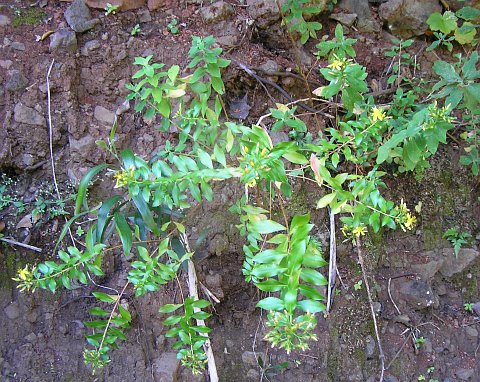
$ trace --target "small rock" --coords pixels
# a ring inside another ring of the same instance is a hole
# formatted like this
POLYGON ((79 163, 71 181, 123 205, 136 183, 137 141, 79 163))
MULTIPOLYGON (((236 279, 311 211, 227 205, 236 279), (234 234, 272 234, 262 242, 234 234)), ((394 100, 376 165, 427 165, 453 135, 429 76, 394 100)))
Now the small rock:
POLYGON ((477 316, 480 316, 480 302, 477 302, 472 305, 473 310, 477 316))
POLYGON ((97 24, 99 23, 100 19, 93 19, 90 10, 86 4, 84 0, 74 0, 72 4, 67 8, 64 14, 66 20, 68 24, 75 32, 82 33, 93 28, 97 24))
POLYGON ((355 13, 337 13, 335 14, 331 14, 330 17, 331 19, 335 20, 348 27, 351 27, 354 23, 357 18, 357 14, 355 13))
POLYGON ((433 346, 431 340, 427 338, 425 338, 423 343, 421 346, 421 350, 425 353, 429 353, 429 354, 433 352, 433 346))
POLYGON ((26 314, 25 318, 28 322, 33 324, 34 323, 36 322, 38 318, 38 314, 36 310, 33 310, 26 314))
POLYGON ((469 369, 461 368, 456 371, 456 376, 460 379, 466 381, 467 381, 472 377, 474 373, 474 369, 469 369))
POLYGON ((143 10, 138 13, 138 20, 140 23, 144 23, 152 21, 152 18, 150 13, 149 10, 143 10))
POLYGON ((9 69, 13 63, 11 60, 0 60, 0 67, 4 69, 9 69))
POLYGON ((443 264, 440 270, 440 272, 443 276, 450 277, 465 270, 475 259, 479 257, 480 252, 472 248, 461 248, 457 256, 454 255, 453 250, 450 250, 450 254, 445 256, 443 264))
POLYGON ((372 306, 375 313, 379 314, 380 313, 383 311, 383 307, 381 303, 379 302, 373 302, 372 306))
POLYGON ((207 6, 200 8, 200 13, 203 19, 207 24, 217 22, 229 18, 234 12, 233 6, 221 0, 207 6))
POLYGON ((265 357, 265 353, 261 352, 246 351, 242 353, 242 361, 245 365, 250 366, 257 367, 258 365, 258 360, 260 357, 265 365, 266 358, 265 357))
POLYGON ((115 119, 115 113, 101 106, 96 106, 94 110, 94 116, 98 121, 111 125, 114 123, 115 119))
POLYGON ((277 73, 279 70, 279 66, 277 62, 273 60, 268 60, 260 66, 260 68, 265 74, 270 75, 274 75, 276 71, 277 73))
POLYGON ((177 382, 177 375, 180 365, 180 361, 177 357, 176 353, 172 352, 167 352, 162 354, 159 358, 155 359, 152 366, 154 379, 159 381, 166 382, 177 382))
POLYGON ((18 70, 13 70, 9 71, 7 80, 5 85, 7 90, 14 92, 22 90, 24 90, 28 83, 28 82, 27 78, 23 75, 23 73, 18 70))
POLYGON ((358 19, 357 23, 357 27, 360 32, 370 33, 373 32, 379 32, 381 28, 380 24, 374 19, 367 0, 343 0, 339 3, 339 7, 343 9, 348 13, 356 15, 358 19))
POLYGON ((150 11, 153 11, 158 9, 164 5, 165 0, 148 0, 147 6, 150 11))
POLYGON ((24 44, 20 42, 12 42, 10 45, 13 49, 21 51, 25 51, 26 49, 25 44, 24 44))
POLYGON ((435 302, 435 298, 433 292, 431 288, 425 281, 421 280, 406 280, 401 282, 399 289, 399 293, 402 299, 409 305, 414 309, 419 310, 432 306, 435 302))
POLYGON ((115 57, 115 61, 119 62, 120 61, 124 60, 128 55, 125 49, 122 49, 115 57))
POLYGON ((0 27, 4 27, 10 24, 11 23, 10 18, 4 15, 0 15, 0 27))
POLYGON ((91 40, 87 42, 84 45, 81 50, 81 54, 84 56, 88 56, 91 52, 99 48, 100 48, 101 44, 99 40, 91 40))
POLYGON ((392 375, 387 375, 386 377, 385 375, 384 382, 398 382, 398 378, 392 375))
POLYGON ((31 333, 24 337, 25 340, 29 342, 33 342, 36 341, 37 337, 35 333, 31 332, 31 333))
POLYGON ((424 264, 416 264, 412 265, 412 271, 418 274, 423 278, 426 280, 431 280, 441 268, 445 260, 441 259, 433 259, 428 262, 424 264))
POLYGON ((368 335, 366 338, 366 342, 365 351, 366 359, 369 360, 373 359, 374 357, 376 347, 374 339, 371 335, 368 335))
POLYGON ((467 336, 474 338, 478 337, 479 334, 477 329, 476 329, 472 326, 467 326, 465 329, 465 334, 466 332, 467 336))
POLYGON ((387 22, 391 32, 397 36, 404 38, 407 38, 424 34, 428 27, 426 20, 433 12, 442 12, 442 7, 437 0, 390 0, 379 6, 379 14, 380 18, 387 22))
POLYGON ((50 37, 50 42, 49 49, 51 52, 58 51, 70 52, 72 53, 77 50, 77 41, 75 32, 65 28, 64 29, 60 29, 54 33, 50 37))
POLYGON ((255 369, 249 369, 246 375, 247 379, 247 380, 251 380, 258 381, 260 377, 260 373, 255 369))
POLYGON ((18 318, 20 314, 18 303, 14 302, 11 302, 4 310, 4 311, 6 315, 9 319, 14 320, 18 318))
POLYGON ((14 120, 19 123, 25 123, 23 124, 42 126, 46 126, 46 121, 44 117, 40 113, 34 109, 25 106, 21 103, 16 103, 14 110, 14 120))
POLYGON ((442 296, 446 294, 447 294, 447 289, 445 285, 445 284, 442 283, 437 286, 435 290, 437 294, 437 295, 442 296))

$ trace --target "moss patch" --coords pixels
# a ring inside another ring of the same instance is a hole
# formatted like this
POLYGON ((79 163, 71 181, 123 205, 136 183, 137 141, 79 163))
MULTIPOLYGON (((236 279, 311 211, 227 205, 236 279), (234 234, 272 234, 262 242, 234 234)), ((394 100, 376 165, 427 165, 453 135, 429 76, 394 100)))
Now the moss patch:
POLYGON ((34 26, 38 25, 42 22, 46 15, 44 12, 36 8, 15 8, 13 12, 13 17, 12 24, 14 27, 27 26, 34 26))

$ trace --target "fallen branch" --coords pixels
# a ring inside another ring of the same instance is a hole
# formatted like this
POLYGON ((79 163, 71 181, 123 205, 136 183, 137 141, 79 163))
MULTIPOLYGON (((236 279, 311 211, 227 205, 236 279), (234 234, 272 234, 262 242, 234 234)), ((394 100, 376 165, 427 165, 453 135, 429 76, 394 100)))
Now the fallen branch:
POLYGON ((9 244, 18 246, 31 250, 38 252, 42 252, 42 249, 37 247, 26 244, 16 241, 12 239, 4 238, 0 238, 0 240, 9 244))
POLYGON ((373 304, 373 300, 371 294, 368 280, 365 268, 363 255, 361 248, 361 242, 359 236, 356 239, 356 244, 358 257, 358 261, 360 265, 367 293, 369 303, 375 331, 376 338, 379 349, 379 357, 381 365, 381 372, 379 381, 383 382, 383 380, 385 369, 385 357, 384 355, 380 337, 377 323, 375 310, 373 304))
MULTIPOLYGON (((207 360, 208 370, 210 378, 210 382, 219 382, 216 366, 215 360, 211 346, 211 342, 207 333, 203 334, 207 337, 204 347, 207 356, 207 360)), ((197 279, 194 264, 192 260, 188 260, 188 278, 189 296, 193 297, 195 301, 198 300, 197 279)), ((186 252, 191 252, 189 243, 186 234, 181 234, 181 238, 185 246, 186 252)), ((206 326, 205 321, 201 319, 197 319, 197 326, 206 326)), ((194 308, 195 312, 199 311, 199 308, 194 308)))

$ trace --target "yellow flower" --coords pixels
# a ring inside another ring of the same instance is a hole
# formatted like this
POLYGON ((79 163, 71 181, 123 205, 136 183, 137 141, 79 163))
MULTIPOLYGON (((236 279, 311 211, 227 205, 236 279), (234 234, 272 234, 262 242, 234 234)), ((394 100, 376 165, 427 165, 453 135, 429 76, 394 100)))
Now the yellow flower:
POLYGON ((371 118, 373 122, 382 121, 386 118, 386 114, 385 113, 382 109, 377 107, 373 107, 371 111, 371 118))
POLYGON ((337 58, 335 58, 327 67, 331 69, 338 70, 342 70, 345 64, 345 61, 340 60, 337 58))
POLYGON ((415 226, 417 222, 416 216, 413 215, 409 213, 407 213, 406 216, 406 220, 404 224, 405 228, 409 230, 412 230, 415 226))
POLYGON ((366 233, 367 232, 367 228, 364 226, 358 226, 352 230, 352 234, 356 237, 364 236, 366 233))

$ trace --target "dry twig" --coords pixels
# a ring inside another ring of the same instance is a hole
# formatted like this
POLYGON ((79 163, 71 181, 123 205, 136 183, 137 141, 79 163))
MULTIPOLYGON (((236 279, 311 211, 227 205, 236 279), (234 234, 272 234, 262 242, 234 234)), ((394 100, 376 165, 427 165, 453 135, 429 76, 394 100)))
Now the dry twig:
POLYGON ((376 318, 376 314, 373 305, 373 300, 371 294, 368 280, 365 268, 364 260, 361 247, 361 242, 359 236, 356 239, 356 244, 358 257, 358 261, 360 265, 364 281, 370 307, 372 317, 374 325, 377 342, 379 349, 379 357, 381 365, 381 372, 379 381, 383 382, 384 373, 385 369, 385 357, 383 351, 376 318))

